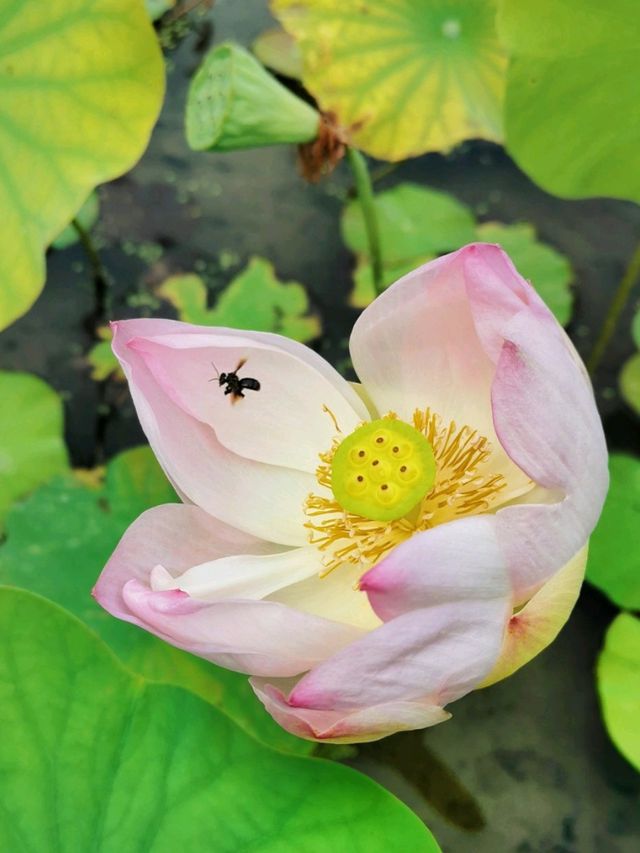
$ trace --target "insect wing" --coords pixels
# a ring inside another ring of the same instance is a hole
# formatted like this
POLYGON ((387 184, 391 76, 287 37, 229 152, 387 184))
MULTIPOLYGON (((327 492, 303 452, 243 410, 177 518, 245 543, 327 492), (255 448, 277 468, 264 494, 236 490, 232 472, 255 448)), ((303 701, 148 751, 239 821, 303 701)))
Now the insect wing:
POLYGON ((259 391, 261 386, 259 381, 253 378, 248 377, 240 379, 240 389, 247 389, 257 391, 259 391))

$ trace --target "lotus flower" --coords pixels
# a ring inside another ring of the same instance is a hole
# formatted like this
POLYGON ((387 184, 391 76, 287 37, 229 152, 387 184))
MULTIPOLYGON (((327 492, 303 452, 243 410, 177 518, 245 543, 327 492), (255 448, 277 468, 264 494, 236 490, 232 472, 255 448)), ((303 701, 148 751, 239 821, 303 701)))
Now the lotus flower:
POLYGON ((510 674, 551 642, 570 613, 583 578, 588 538, 600 513, 608 483, 606 447, 589 380, 569 339, 530 285, 522 279, 499 247, 478 243, 424 265, 386 290, 357 320, 350 341, 353 364, 362 384, 350 384, 315 352, 281 336, 149 319, 115 323, 114 349, 126 374, 141 422, 156 456, 184 503, 150 508, 127 530, 98 581, 94 595, 109 612, 216 664, 249 674, 256 694, 281 726, 304 738, 347 742, 373 740, 397 731, 428 726, 448 718, 447 705, 470 691, 510 674))

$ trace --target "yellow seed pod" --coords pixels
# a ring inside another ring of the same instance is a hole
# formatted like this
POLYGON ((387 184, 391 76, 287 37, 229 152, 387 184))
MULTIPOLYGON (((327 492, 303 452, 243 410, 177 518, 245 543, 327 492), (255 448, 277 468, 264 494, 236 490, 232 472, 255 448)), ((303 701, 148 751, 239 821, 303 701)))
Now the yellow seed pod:
POLYGON ((424 435, 409 424, 399 420, 384 418, 362 425, 340 443, 332 460, 332 489, 337 502, 347 511, 373 520, 388 521, 398 519, 409 513, 428 492, 435 481, 436 465, 432 447, 424 435))

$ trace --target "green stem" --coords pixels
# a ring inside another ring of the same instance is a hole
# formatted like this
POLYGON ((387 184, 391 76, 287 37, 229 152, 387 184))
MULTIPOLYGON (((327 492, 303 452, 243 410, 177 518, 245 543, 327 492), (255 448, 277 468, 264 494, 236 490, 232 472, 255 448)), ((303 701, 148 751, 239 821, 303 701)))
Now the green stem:
MULTIPOLYGON (((103 264, 89 232, 75 217, 70 223, 76 232, 90 264, 93 278, 95 299, 94 309, 91 315, 87 320, 91 331, 96 339, 98 330, 107 320, 111 319, 111 281, 108 273, 103 264)), ((98 382, 98 399, 97 414, 95 424, 95 440, 93 466, 104 465, 105 455, 105 435, 110 412, 107 400, 107 380, 98 382)))
POLYGON ((631 292, 640 277, 640 245, 639 243, 634 252, 610 304, 602 326, 592 351, 587 361, 587 366, 590 376, 594 375, 598 367, 614 333, 621 314, 627 302, 631 292))
POLYGON ((384 289, 382 273, 382 257, 378 222, 371 179, 366 161, 362 154, 354 148, 347 147, 347 156, 352 171, 360 205, 362 210, 369 249, 374 287, 378 296, 384 289))
POLYGON ((96 300, 95 311, 96 326, 102 325, 106 320, 110 319, 110 282, 108 274, 103 264, 89 232, 75 217, 71 223, 88 258, 93 274, 96 300))

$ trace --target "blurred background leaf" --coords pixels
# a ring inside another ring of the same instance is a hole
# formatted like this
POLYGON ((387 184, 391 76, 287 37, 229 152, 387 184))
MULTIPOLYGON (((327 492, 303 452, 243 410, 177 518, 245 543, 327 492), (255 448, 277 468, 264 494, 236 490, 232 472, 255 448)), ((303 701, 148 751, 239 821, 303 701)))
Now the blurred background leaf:
POLYGON ((640 61, 637 0, 612 0, 605 6, 597 0, 502 0, 498 20, 499 32, 511 57, 508 70, 505 106, 506 148, 522 169, 537 183, 550 193, 572 198, 607 196, 640 201, 640 124, 637 120, 640 61))
POLYGON ((51 0, 47 3, 0 0, 0 208, 3 212, 3 226, 0 232, 0 330, 24 313, 36 299, 45 281, 44 250, 79 210, 91 188, 128 170, 142 154, 160 109, 164 88, 164 68, 156 38, 142 5, 125 0, 77 0, 71 9, 67 0, 51 0))
POLYGON ((640 528, 640 459, 623 453, 611 453, 609 460, 611 482, 609 491, 601 517, 590 539, 587 579, 605 593, 614 603, 623 608, 640 610, 640 552, 638 548, 638 532, 640 528))
MULTIPOLYGON (((449 194, 411 183, 402 183, 375 196, 375 206, 380 226, 383 264, 383 283, 385 287, 440 254, 454 250, 474 240, 499 244, 510 256, 521 275, 529 279, 561 324, 566 325, 571 318, 573 303, 571 287, 573 272, 569 261, 561 253, 537 239, 533 226, 527 223, 507 225, 496 222, 477 224, 471 210, 449 194)), ((376 295, 361 208, 358 200, 351 200, 343 209, 341 228, 343 240, 357 258, 350 304, 361 309, 372 302, 376 295)))
MULTIPOLYGON (((396 264, 409 261, 419 256, 442 253, 456 249, 474 239, 475 221, 470 210, 451 195, 411 183, 402 183, 389 190, 375 195, 375 207, 378 218, 383 260, 386 265, 396 264)), ((344 208, 341 221, 341 229, 344 242, 356 255, 367 255, 368 245, 361 208, 358 200, 352 200, 344 208)))
POLYGON ((607 632, 604 647, 599 658, 597 668, 597 683, 605 724, 613 742, 624 756, 640 771, 640 620, 628 613, 621 613, 615 618, 607 632))
POLYGON ((302 77, 302 56, 298 44, 292 36, 280 27, 272 27, 261 33, 254 41, 252 45, 252 51, 262 64, 277 74, 298 80, 302 77))
POLYGON ((631 331, 633 339, 637 347, 640 349, 640 309, 637 309, 634 314, 632 321, 631 327, 631 331))
POLYGON ((63 438, 63 412, 61 399, 47 384, 35 376, 24 373, 0 372, 0 531, 7 511, 13 502, 68 468, 67 453, 63 438))
POLYGON ((214 308, 207 308, 207 289, 202 279, 195 274, 177 275, 166 280, 158 289, 158 295, 170 302, 177 310, 179 319, 190 323, 278 333, 302 342, 306 342, 318 337, 321 332, 319 317, 309 315, 309 301, 304 287, 296 282, 282 283, 276 278, 273 265, 264 259, 255 257, 250 259, 247 267, 234 278, 219 295, 214 308))
POLYGON ((501 117, 506 58, 495 33, 495 0, 439 0, 427 3, 422 0, 272 0, 271 9, 299 44, 303 59, 303 82, 326 112, 334 113, 350 135, 353 145, 378 158, 395 161, 430 151, 447 150, 464 139, 475 137, 498 140, 502 137, 501 117))
POLYGON ((156 853, 205 850, 228 851, 335 850, 434 853, 440 850, 423 823, 405 806, 371 780, 346 767, 331 762, 287 756, 257 743, 218 711, 189 692, 167 685, 154 684, 125 670, 96 636, 58 607, 22 590, 0 590, 0 628, 4 640, 0 652, 0 704, 11 738, 5 738, 0 756, 4 818, 0 823, 0 847, 7 851, 27 850, 71 852, 94 850, 101 853, 140 850, 156 853))
POLYGON ((96 381, 103 381, 112 376, 123 382, 125 381, 125 376, 115 355, 112 349, 112 333, 109 326, 99 327, 96 331, 97 337, 101 339, 92 347, 87 355, 87 360, 91 368, 91 378, 96 381))
POLYGON ((624 363, 620 374, 619 381, 620 393, 627 404, 640 416, 640 353, 636 353, 624 363))

